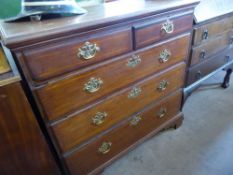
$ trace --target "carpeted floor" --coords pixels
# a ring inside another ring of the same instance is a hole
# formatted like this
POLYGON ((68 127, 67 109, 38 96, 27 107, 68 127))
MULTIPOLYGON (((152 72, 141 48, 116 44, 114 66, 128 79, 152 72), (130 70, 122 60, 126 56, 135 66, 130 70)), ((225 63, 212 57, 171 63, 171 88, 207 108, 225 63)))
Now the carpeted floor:
MULTIPOLYGON (((233 79, 231 85, 228 89, 222 89, 218 86, 203 86, 191 95, 186 102, 183 110, 185 118, 183 124, 179 129, 166 131, 159 134, 141 145, 117 161, 104 171, 103 175, 233 175, 233 79)), ((223 73, 219 73, 204 83, 217 83, 222 81, 223 73)))

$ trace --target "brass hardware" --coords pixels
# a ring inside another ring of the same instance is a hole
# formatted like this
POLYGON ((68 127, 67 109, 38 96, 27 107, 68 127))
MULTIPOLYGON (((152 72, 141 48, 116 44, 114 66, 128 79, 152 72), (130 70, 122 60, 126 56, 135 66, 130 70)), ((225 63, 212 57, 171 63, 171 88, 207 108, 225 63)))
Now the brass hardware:
POLYGON ((141 58, 137 55, 133 55, 133 57, 132 58, 128 60, 127 65, 129 67, 133 68, 137 66, 137 65, 141 63, 141 58))
POLYGON ((80 49, 79 47, 78 57, 83 58, 83 59, 88 60, 94 57, 95 57, 96 53, 101 50, 100 49, 97 45, 98 44, 87 42, 85 42, 83 46, 80 49))
POLYGON ((142 120, 141 116, 138 115, 138 116, 133 117, 131 121, 130 122, 130 126, 135 126, 142 120))
POLYGON ((84 86, 84 90, 89 91, 87 92, 93 93, 99 90, 101 86, 103 83, 103 81, 99 78, 95 78, 94 77, 90 78, 90 79, 84 86))
POLYGON ((11 69, 8 63, 4 53, 0 45, 0 74, 5 73, 10 71, 11 69))
POLYGON ((159 113, 158 111, 157 115, 159 118, 163 118, 166 114, 167 113, 167 109, 165 108, 160 108, 159 113))
POLYGON ((102 124, 106 118, 107 117, 107 113, 105 112, 97 112, 95 116, 93 117, 92 118, 92 123, 97 126, 102 124))
POLYGON ((129 92, 128 97, 129 98, 135 98, 140 95, 141 91, 142 91, 141 88, 133 87, 133 89, 129 92))
POLYGON ((101 146, 98 148, 98 152, 103 154, 107 154, 109 152, 112 145, 112 143, 110 142, 103 142, 101 146))
POLYGON ((162 80, 159 84, 160 85, 156 88, 160 91, 164 91, 167 87, 169 84, 170 83, 166 80, 162 80))
POLYGON ((230 39, 230 45, 233 45, 233 36, 231 36, 230 39))
POLYGON ((208 39, 208 30, 206 30, 208 29, 204 30, 202 36, 202 40, 204 40, 208 39))
POLYGON ((225 62, 229 62, 230 58, 229 54, 228 56, 227 54, 224 59, 225 62))
POLYGON ((159 59, 161 63, 165 63, 166 62, 170 59, 171 53, 168 49, 164 49, 160 54, 160 58, 159 59))
POLYGON ((201 70, 200 72, 199 70, 196 74, 196 79, 199 80, 202 76, 201 70))
POLYGON ((202 50, 200 53, 200 58, 203 59, 206 57, 206 53, 205 50, 202 50))
POLYGON ((173 33, 174 29, 174 25, 173 22, 168 19, 165 23, 162 24, 162 26, 161 30, 168 34, 169 34, 173 33))

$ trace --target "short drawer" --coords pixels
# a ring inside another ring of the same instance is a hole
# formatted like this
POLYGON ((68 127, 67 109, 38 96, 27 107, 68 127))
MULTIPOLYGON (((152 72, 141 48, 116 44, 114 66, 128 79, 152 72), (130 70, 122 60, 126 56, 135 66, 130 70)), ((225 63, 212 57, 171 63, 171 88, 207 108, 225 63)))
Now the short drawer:
POLYGON ((193 18, 192 15, 184 15, 186 16, 176 17, 167 17, 167 19, 165 19, 153 22, 136 25, 133 27, 134 35, 134 39, 135 43, 134 44, 136 49, 141 48, 167 38, 192 29, 193 18))
POLYGON ((82 36, 73 37, 62 40, 58 42, 53 42, 49 44, 34 47, 23 50, 23 56, 20 60, 26 69, 32 81, 38 82, 42 82, 49 79, 78 69, 98 62, 116 56, 126 53, 132 50, 132 44, 131 29, 131 28, 114 31, 107 31, 82 35, 82 36))
POLYGON ((65 160, 69 170, 72 175, 79 174, 87 174, 91 172, 114 157, 115 156, 129 147, 153 131, 161 125, 179 113, 181 101, 182 94, 180 91, 171 96, 156 104, 150 106, 142 112, 141 112, 125 121, 106 134, 100 137, 94 141, 86 145, 72 154, 65 157, 65 160))
POLYGON ((218 35, 222 33, 233 29, 233 17, 230 17, 226 18, 212 22, 211 22, 207 24, 203 25, 194 28, 194 34, 193 45, 198 45, 203 42, 205 42, 212 38, 217 36, 218 35))
POLYGON ((198 80, 199 80, 217 69, 230 61, 232 61, 233 59, 233 51, 231 48, 231 50, 227 52, 227 51, 222 54, 223 55, 218 55, 197 65, 196 65, 189 69, 188 76, 187 85, 190 85, 198 80))
POLYGON ((156 72, 159 70, 164 69, 174 64, 184 60, 187 54, 189 43, 190 35, 186 34, 179 37, 141 51, 123 58, 107 62, 96 68, 83 73, 80 73, 72 77, 48 85, 40 89, 36 90, 36 93, 48 119, 51 120, 64 116, 102 97, 143 78, 156 72))
POLYGON ((191 62, 191 66, 192 66, 207 59, 209 57, 224 49, 233 45, 233 30, 226 32, 216 37, 211 39, 207 42, 197 46, 198 47, 193 47, 192 52, 191 62))
POLYGON ((185 64, 181 63, 170 68, 158 74, 156 74, 144 80, 110 96, 105 100, 96 104, 91 106, 77 114, 67 119, 53 123, 51 127, 58 142, 61 152, 65 152, 73 148, 79 144, 85 141, 110 128, 110 127, 123 119, 132 115, 140 109, 166 95, 182 87, 184 80, 185 64), (167 84, 162 85, 167 82, 167 84), (160 89, 164 87, 164 89, 160 89))

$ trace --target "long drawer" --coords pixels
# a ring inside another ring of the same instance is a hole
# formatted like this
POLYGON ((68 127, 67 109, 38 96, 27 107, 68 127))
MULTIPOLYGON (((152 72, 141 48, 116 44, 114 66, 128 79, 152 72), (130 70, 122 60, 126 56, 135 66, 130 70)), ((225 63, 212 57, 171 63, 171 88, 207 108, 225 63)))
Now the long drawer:
POLYGON ((230 61, 232 61, 233 59, 233 49, 231 49, 228 51, 223 52, 220 56, 219 54, 213 57, 212 58, 190 68, 188 72, 188 76, 187 85, 189 85, 193 83, 198 80, 199 80, 212 72, 230 61))
POLYGON ((107 99, 92 106, 87 109, 83 110, 76 115, 60 122, 56 122, 51 126, 57 141, 62 152, 65 152, 96 135, 104 131, 123 119, 131 115, 144 107, 150 103, 158 99, 167 95, 183 86, 185 69, 185 63, 180 63, 158 74, 156 74, 115 94, 111 96, 107 99), (169 84, 163 85, 164 82, 169 84))
POLYGON ((23 52, 23 56, 20 60, 21 64, 25 65, 24 68, 27 69, 28 75, 33 81, 37 82, 41 82, 49 79, 59 75, 63 75, 68 72, 70 72, 82 67, 88 66, 106 59, 109 58, 126 53, 132 50, 132 39, 131 28, 124 29, 111 31, 107 30, 102 32, 90 33, 74 37, 67 38, 56 42, 47 43, 46 45, 39 45, 29 48, 25 49, 23 52))
POLYGON ((52 120, 66 115, 100 98, 125 86, 139 80, 160 70, 170 66, 185 59, 188 51, 190 34, 186 34, 174 39, 170 40, 138 52, 131 57, 123 58, 107 62, 98 67, 82 73, 79 73, 74 76, 48 85, 37 90, 36 93, 43 108, 46 116, 49 120, 52 120))
POLYGON ((153 131, 159 126, 170 119, 172 117, 179 113, 180 109, 182 93, 180 91, 164 99, 160 102, 154 105, 149 106, 147 109, 130 118, 122 123, 106 134, 105 134, 98 138, 94 141, 86 145, 80 149, 71 154, 72 155, 65 156, 65 160, 68 167, 69 167, 70 173, 74 175, 79 174, 87 174, 94 170, 99 166, 105 163, 121 152, 123 151, 136 142, 153 131))
POLYGON ((203 61, 214 54, 215 54, 220 51, 228 47, 233 45, 233 30, 225 32, 224 33, 214 38, 213 38, 207 42, 200 45, 196 47, 193 47, 192 52, 191 62, 191 66, 192 66, 198 63, 203 61))
POLYGON ((194 28, 194 34, 193 45, 197 45, 203 42, 207 42, 210 39, 217 36, 218 35, 226 31, 231 30, 233 29, 233 17, 228 17, 230 18, 226 18, 219 20, 217 20, 213 22, 211 22, 207 24, 199 26, 194 28))

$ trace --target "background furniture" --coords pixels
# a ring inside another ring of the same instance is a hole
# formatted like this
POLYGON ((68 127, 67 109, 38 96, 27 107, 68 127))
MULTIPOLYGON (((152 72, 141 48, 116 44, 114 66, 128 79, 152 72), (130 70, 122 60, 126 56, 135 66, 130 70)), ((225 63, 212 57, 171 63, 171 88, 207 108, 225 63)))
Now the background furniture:
POLYGON ((178 0, 160 1, 128 0, 114 2, 89 8, 89 13, 85 15, 59 19, 52 19, 39 22, 1 23, 2 38, 4 43, 11 51, 20 71, 32 104, 36 106, 39 112, 36 117, 43 120, 40 124, 44 126, 49 134, 61 162, 67 173, 76 174, 98 173, 106 166, 121 155, 146 139, 165 128, 173 127, 177 128, 182 122, 181 102, 182 98, 182 89, 184 85, 187 56, 189 51, 194 8, 199 0, 178 0))
MULTIPOLYGON (((37 122, 20 83, 21 80, 13 61, 9 54, 8 56, 10 65, 9 66, 9 71, 5 73, 0 74, 0 119, 0 159, 1 175, 15 175, 13 174, 21 175, 30 174, 37 175, 46 174, 50 175, 54 174, 55 175, 60 174, 57 166, 37 122)), ((2 48, 0 46, 0 53, 1 59, 5 59, 2 48)))
POLYGON ((233 4, 231 0, 202 0, 200 4, 195 8, 195 12, 194 14, 195 18, 194 23, 195 23, 193 33, 192 49, 190 55, 190 64, 188 71, 188 75, 186 84, 187 88, 186 91, 188 93, 192 92, 192 90, 197 88, 200 84, 204 80, 216 72, 225 68, 227 71, 227 73, 222 84, 223 89, 224 88, 228 87, 229 83, 230 75, 232 71, 229 66, 233 63, 233 4))

